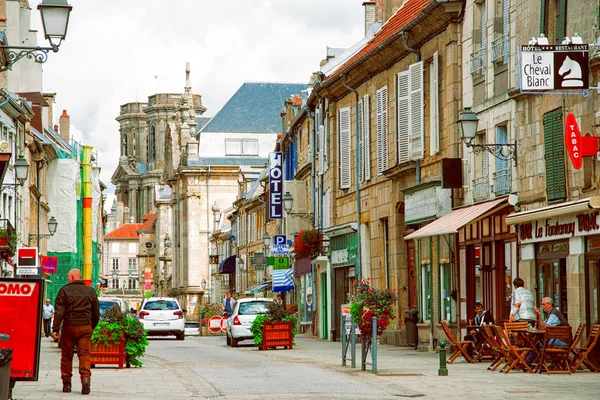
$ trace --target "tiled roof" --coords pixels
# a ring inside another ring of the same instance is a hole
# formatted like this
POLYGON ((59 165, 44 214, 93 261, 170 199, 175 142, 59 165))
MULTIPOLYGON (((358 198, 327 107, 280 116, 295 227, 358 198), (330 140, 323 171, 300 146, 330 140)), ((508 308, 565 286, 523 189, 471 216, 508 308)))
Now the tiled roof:
POLYGON ((284 101, 294 94, 299 94, 307 88, 306 84, 260 83, 245 82, 215 116, 199 132, 228 133, 277 133, 281 131, 281 118, 280 114, 284 107, 284 101))
POLYGON ((399 32, 421 13, 426 7, 436 0, 407 0, 405 4, 388 20, 368 43, 361 50, 334 72, 331 76, 333 76, 341 73, 356 61, 378 47, 393 35, 399 32))
POLYGON ((153 231, 153 225, 158 215, 158 213, 153 213, 155 214, 146 214, 142 217, 142 221, 144 221, 144 217, 148 217, 139 229, 139 231, 153 231))
POLYGON ((196 129, 196 133, 197 133, 209 122, 211 118, 209 117, 198 117, 194 119, 197 124, 196 129))
POLYGON ((139 237, 137 231, 141 228, 143 224, 137 223, 130 223, 122 226, 111 232, 105 236, 105 239, 138 239, 139 237))

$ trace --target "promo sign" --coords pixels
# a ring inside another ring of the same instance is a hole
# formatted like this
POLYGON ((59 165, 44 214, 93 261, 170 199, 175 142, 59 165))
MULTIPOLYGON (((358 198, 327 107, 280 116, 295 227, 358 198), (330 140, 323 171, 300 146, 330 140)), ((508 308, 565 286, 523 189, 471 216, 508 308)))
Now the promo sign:
POLYGON ((572 114, 568 114, 566 118, 565 140, 565 144, 572 162, 575 169, 579 170, 582 166, 583 157, 588 156, 595 156, 598 152, 598 137, 594 136, 588 136, 582 137, 575 116, 572 114))
POLYGON ((283 182, 282 159, 282 152, 272 152, 270 155, 269 189, 269 215, 271 220, 276 219, 283 219, 283 182))
POLYGON ((589 89, 589 45, 528 45, 521 47, 521 59, 520 72, 521 90, 545 90, 568 89, 589 89))
POLYGON ((0 278, 0 333, 8 334, 11 338, 7 341, 0 341, 0 348, 13 348, 13 358, 11 364, 10 379, 16 381, 38 381, 41 325, 41 313, 43 290, 43 280, 39 279, 11 278, 12 279, 0 278))

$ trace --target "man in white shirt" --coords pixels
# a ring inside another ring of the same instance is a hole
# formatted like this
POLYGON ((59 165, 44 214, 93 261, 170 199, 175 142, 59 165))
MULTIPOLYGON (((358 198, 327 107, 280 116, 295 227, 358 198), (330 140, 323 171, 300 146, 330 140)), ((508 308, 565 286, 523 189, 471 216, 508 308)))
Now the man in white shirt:
POLYGON ((50 304, 50 299, 46 299, 46 303, 43 307, 43 321, 44 333, 46 338, 50 336, 52 332, 51 325, 51 321, 55 311, 54 307, 50 304))
POLYGON ((521 278, 517 278, 512 281, 515 288, 515 290, 512 295, 512 303, 511 312, 509 320, 511 321, 527 321, 532 327, 537 319, 537 316, 534 311, 534 296, 532 292, 524 288, 524 282, 521 278))

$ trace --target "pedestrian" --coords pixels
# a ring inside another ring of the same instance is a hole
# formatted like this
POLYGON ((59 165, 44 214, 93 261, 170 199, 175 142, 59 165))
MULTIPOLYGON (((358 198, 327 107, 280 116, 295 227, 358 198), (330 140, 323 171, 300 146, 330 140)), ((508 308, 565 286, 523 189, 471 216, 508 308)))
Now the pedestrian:
POLYGON ((82 384, 81 394, 89 394, 91 379, 90 339, 93 331, 98 323, 100 315, 98 298, 94 289, 85 285, 81 279, 81 272, 77 269, 71 269, 68 274, 68 283, 59 290, 55 302, 56 308, 53 326, 53 338, 58 339, 59 330, 62 324, 60 344, 62 351, 61 363, 60 367, 64 393, 71 392, 72 364, 75 344, 77 348, 79 363, 79 372, 82 384))
POLYGON ((51 322, 55 312, 54 306, 51 305, 51 303, 50 299, 46 299, 46 303, 43 307, 43 325, 45 337, 47 338, 51 335, 52 331, 51 326, 51 322))
POLYGON ((223 301, 223 304, 224 314, 231 315, 231 314, 236 303, 236 301, 232 296, 231 292, 227 292, 225 297, 223 301))
POLYGON ((534 311, 534 297, 532 292, 524 288, 524 282, 521 278, 517 278, 512 281, 515 288, 515 290, 512 295, 512 306, 509 321, 527 321, 532 327, 537 320, 537 316, 534 311))
POLYGON ((283 298, 281 294, 277 294, 275 302, 280 305, 283 306, 284 306, 283 298))

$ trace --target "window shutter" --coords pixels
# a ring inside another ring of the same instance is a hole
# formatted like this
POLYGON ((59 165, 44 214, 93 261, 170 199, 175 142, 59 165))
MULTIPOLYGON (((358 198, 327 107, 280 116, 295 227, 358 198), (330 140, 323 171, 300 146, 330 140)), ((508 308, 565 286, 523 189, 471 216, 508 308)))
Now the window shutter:
MULTIPOLYGON (((489 160, 487 151, 483 151, 481 154, 482 158, 482 173, 483 181, 487 183, 488 181, 489 183, 489 160)), ((485 135, 482 138, 482 144, 487 144, 487 139, 485 135)), ((486 190, 486 199, 487 197, 487 188, 486 190)))
POLYGON ((326 190, 324 194, 323 199, 323 220, 322 224, 323 228, 326 228, 330 226, 330 190, 326 190))
POLYGON ((331 129, 330 128, 330 123, 328 111, 328 99, 325 99, 323 118, 324 118, 324 125, 325 129, 324 138, 324 152, 323 150, 324 158, 324 172, 328 170, 328 164, 330 156, 330 152, 329 141, 331 129))
POLYGON ((424 117, 423 106, 424 102, 423 79, 423 62, 419 62, 409 66, 410 82, 410 155, 413 160, 423 158, 424 152, 424 117))
POLYGON ((359 147, 357 156, 359 180, 361 184, 364 180, 364 134, 363 111, 363 101, 361 98, 358 102, 357 113, 358 123, 358 127, 357 138, 359 147))
POLYGON ((548 34, 547 29, 547 22, 546 24, 548 11, 547 8, 547 1, 549 0, 540 0, 540 32, 545 34, 547 35, 548 34))
POLYGON ((363 158, 364 162, 364 170, 365 180, 371 180, 371 165, 370 161, 371 157, 370 148, 370 111, 369 96, 368 94, 363 97, 363 116, 364 126, 363 130, 364 150, 364 154, 363 158))
POLYGON ((388 163, 387 122, 387 86, 384 86, 377 91, 377 139, 378 161, 378 173, 381 175, 388 167, 388 163))
MULTIPOLYGON (((507 135, 507 126, 496 126, 496 142, 494 143, 501 144, 508 144, 507 135)), ((501 158, 496 158, 496 172, 502 171, 508 169, 508 160, 501 158)))
POLYGON ((566 199, 565 174, 563 138, 562 121, 562 108, 558 110, 545 114, 543 118, 544 132, 544 145, 545 149, 547 197, 548 201, 566 199))
POLYGON ((409 71, 402 71, 397 76, 397 90, 398 96, 397 127, 398 162, 399 164, 409 161, 409 142, 410 120, 409 71))
POLYGON ((558 14, 557 25, 555 29, 556 35, 556 41, 555 43, 559 44, 566 35, 566 28, 567 6, 567 0, 559 0, 559 7, 558 14))
POLYGON ((486 9, 487 5, 484 0, 481 6, 481 43, 482 73, 485 77, 487 62, 487 14, 486 9))
POLYGON ((503 0, 503 46, 504 48, 503 63, 506 64, 508 63, 509 47, 509 43, 510 39, 509 34, 509 0, 503 0))
POLYGON ((433 56, 433 60, 430 71, 430 154, 432 155, 439 152, 439 83, 438 79, 439 73, 439 61, 438 52, 435 52, 433 56))
POLYGON ((338 114, 339 122, 339 159, 340 181, 340 188, 345 189, 350 188, 351 182, 351 163, 350 158, 351 154, 350 145, 350 108, 347 107, 340 110, 338 114))
POLYGON ((325 170, 325 137, 324 126, 320 125, 318 129, 319 152, 318 154, 319 160, 319 175, 323 175, 323 174, 325 170))

